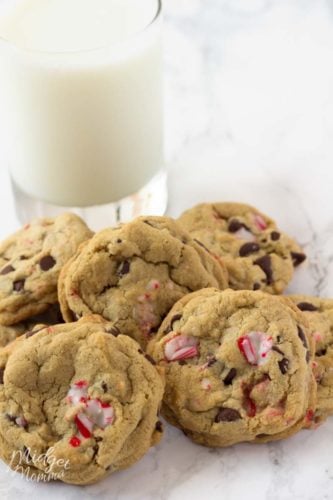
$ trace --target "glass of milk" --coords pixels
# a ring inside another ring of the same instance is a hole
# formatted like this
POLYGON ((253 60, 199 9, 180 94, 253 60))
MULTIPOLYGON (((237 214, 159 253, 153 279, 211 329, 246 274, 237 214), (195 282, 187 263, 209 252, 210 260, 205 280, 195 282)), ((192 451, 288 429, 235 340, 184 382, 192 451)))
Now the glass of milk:
POLYGON ((95 229, 131 219, 141 214, 164 214, 167 202, 166 174, 163 163, 163 122, 161 0, 0 0, 0 124, 5 136, 5 143, 18 216, 23 223, 35 216, 55 215, 67 208, 83 216, 95 229))

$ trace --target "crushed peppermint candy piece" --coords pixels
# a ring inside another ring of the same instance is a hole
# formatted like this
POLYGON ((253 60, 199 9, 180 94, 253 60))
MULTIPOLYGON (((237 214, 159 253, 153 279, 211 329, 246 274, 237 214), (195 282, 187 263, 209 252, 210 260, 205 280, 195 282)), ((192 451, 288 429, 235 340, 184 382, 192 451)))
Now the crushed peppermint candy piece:
POLYGON ((241 240, 247 241, 250 242, 255 242, 256 240, 256 238, 254 234, 249 230, 243 226, 238 230, 238 231, 234 233, 234 236, 241 240))
POLYGON ((173 361, 192 358, 198 355, 198 341, 196 338, 183 335, 179 335, 168 340, 165 345, 165 356, 168 361, 173 361))
POLYGON ((152 279, 147 285, 147 290, 156 290, 160 289, 161 286, 159 281, 155 279, 152 279))
POLYGON ((323 339, 323 335, 319 332, 314 332, 313 336, 316 343, 317 342, 321 342, 323 339))
POLYGON ((20 416, 15 419, 15 423, 20 427, 26 428, 28 425, 28 423, 26 419, 25 418, 20 416))
POLYGON ((67 396, 67 402, 74 405, 84 401, 86 399, 88 392, 88 382, 83 380, 80 380, 71 386, 67 396))
POLYGON ((72 385, 69 390, 66 399, 67 403, 74 406, 80 405, 79 407, 80 411, 74 416, 74 421, 77 427, 78 435, 70 438, 69 442, 71 446, 76 447, 80 445, 82 439, 89 439, 92 435, 94 427, 105 429, 106 427, 114 422, 115 415, 113 407, 108 403, 104 402, 97 398, 91 398, 88 394, 88 381, 80 380, 72 385))
POLYGON ((254 222, 257 228, 261 231, 266 230, 268 226, 265 220, 261 215, 257 214, 255 215, 254 216, 254 222))
POLYGON ((260 332, 251 332, 244 336, 243 336, 238 339, 238 348, 242 353, 249 364, 258 366, 263 365, 267 361, 269 353, 272 349, 273 345, 272 337, 268 336, 264 333, 260 332))
POLYGON ((203 378, 201 381, 201 387, 206 391, 210 390, 212 387, 211 381, 207 378, 203 378))
POLYGON ((72 436, 69 441, 69 442, 72 447, 76 447, 80 446, 81 442, 81 440, 76 436, 72 436))
POLYGON ((83 437, 87 439, 91 437, 94 424, 89 418, 88 416, 83 413, 81 413, 75 416, 75 423, 79 432, 83 437))

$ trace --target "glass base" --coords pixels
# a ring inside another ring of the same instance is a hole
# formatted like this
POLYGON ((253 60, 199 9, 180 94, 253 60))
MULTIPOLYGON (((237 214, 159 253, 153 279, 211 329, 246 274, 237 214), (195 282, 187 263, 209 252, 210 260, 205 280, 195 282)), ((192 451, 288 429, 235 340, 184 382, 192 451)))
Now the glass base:
POLYGON ((162 215, 166 212, 168 198, 167 191, 167 175, 165 171, 161 171, 147 184, 138 192, 119 201, 104 205, 98 205, 90 207, 64 207, 50 204, 36 199, 30 196, 20 189, 12 178, 12 186, 14 197, 16 213, 21 223, 25 224, 37 217, 52 217, 67 211, 75 213, 85 220, 89 227, 96 231, 110 226, 114 226, 120 223, 127 222, 140 215, 162 215))

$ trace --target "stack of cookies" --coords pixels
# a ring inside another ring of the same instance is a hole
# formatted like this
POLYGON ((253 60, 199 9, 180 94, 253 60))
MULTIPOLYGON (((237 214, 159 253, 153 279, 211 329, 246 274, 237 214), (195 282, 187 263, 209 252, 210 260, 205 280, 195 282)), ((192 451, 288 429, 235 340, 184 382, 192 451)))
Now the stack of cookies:
POLYGON ((71 214, 36 221, 0 244, 0 441, 0 456, 12 468, 26 474, 41 474, 73 484, 89 484, 134 463, 159 441, 163 431, 160 413, 196 443, 213 447, 224 447, 240 442, 265 442, 285 438, 304 428, 313 428, 333 412, 333 300, 299 296, 279 296, 291 280, 295 268, 305 260, 305 255, 295 241, 280 231, 273 220, 250 206, 233 203, 199 205, 184 213, 178 221, 165 217, 141 217, 129 223, 93 234, 81 219, 71 214))

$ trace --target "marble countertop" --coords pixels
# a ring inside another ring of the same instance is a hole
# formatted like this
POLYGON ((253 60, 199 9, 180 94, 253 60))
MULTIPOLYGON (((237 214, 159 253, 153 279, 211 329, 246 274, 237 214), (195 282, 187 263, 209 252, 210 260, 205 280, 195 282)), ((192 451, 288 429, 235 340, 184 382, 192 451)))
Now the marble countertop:
MULTIPOLYGON (((169 214, 177 216, 184 208, 201 201, 233 200, 252 203, 278 220, 281 227, 299 240, 309 256, 308 264, 300 268, 288 291, 333 296, 333 0, 165 0, 166 92, 166 147, 170 189, 169 214)), ((245 444, 219 450, 208 449, 192 444, 181 432, 168 426, 163 442, 149 453, 135 466, 93 486, 82 488, 58 484, 33 484, 10 472, 0 463, 0 498, 14 500, 24 497, 59 499, 185 500, 206 498, 210 500, 333 500, 333 417, 314 432, 304 431, 285 441, 264 445, 245 444)), ((5 164, 0 170, 1 238, 17 227, 5 164)))

